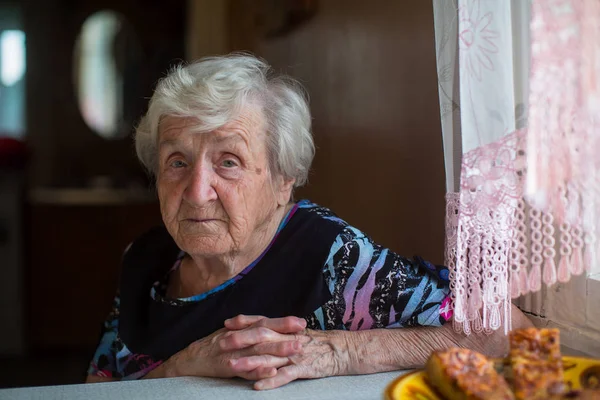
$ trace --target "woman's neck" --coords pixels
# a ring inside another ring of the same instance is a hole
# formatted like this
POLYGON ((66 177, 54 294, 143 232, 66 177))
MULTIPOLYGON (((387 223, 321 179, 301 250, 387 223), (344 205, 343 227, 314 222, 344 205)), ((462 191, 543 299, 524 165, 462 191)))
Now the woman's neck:
MULTIPOLYGON (((192 255, 183 259, 180 270, 179 278, 182 290, 186 294, 193 295, 205 292, 216 287, 237 275, 261 255, 271 243, 277 232, 279 226, 294 204, 289 204, 278 207, 264 225, 253 234, 249 242, 242 251, 236 251, 228 254, 210 258, 192 255)), ((180 297, 188 297, 180 295, 180 297)))

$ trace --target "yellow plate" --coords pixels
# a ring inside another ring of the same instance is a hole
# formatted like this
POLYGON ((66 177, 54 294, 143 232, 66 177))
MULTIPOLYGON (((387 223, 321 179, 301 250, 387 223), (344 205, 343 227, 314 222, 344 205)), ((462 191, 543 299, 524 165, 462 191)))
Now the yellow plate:
MULTIPOLYGON (((440 396, 430 387, 427 381, 425 371, 418 370, 399 377, 389 384, 385 392, 385 399, 390 400, 442 400, 440 396)), ((570 389, 593 388, 600 388, 600 360, 575 357, 564 356, 563 361, 565 381, 570 389)))

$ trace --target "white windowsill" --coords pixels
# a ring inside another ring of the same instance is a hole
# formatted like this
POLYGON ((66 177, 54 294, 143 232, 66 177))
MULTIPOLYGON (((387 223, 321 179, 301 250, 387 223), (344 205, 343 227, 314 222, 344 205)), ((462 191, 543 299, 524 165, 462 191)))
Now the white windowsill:
POLYGON ((586 325, 597 332, 600 332, 600 274, 596 274, 588 277, 586 284, 586 325))

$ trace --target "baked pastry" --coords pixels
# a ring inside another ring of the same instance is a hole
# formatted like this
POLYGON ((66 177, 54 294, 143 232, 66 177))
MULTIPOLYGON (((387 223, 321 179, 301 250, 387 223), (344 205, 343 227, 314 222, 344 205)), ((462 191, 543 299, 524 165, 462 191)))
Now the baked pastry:
POLYGON ((512 400, 514 397, 508 385, 502 376, 496 372, 493 362, 480 353, 467 349, 451 348, 446 350, 433 352, 426 364, 427 377, 431 385, 447 400, 477 400, 481 399, 500 400, 512 400))
POLYGON ((444 399, 451 400, 506 399, 539 399, 560 400, 565 399, 600 400, 600 388, 577 390, 568 390, 564 380, 563 364, 560 349, 559 331, 555 329, 543 329, 529 328, 509 332, 510 353, 506 359, 490 360, 480 353, 467 349, 451 348, 447 350, 433 352, 426 364, 427 381, 435 388, 444 399))
POLYGON ((545 399, 564 394, 565 389, 563 369, 558 329, 546 329, 528 328, 510 332, 509 336, 510 350, 510 363, 512 371, 512 383, 516 399, 545 399))

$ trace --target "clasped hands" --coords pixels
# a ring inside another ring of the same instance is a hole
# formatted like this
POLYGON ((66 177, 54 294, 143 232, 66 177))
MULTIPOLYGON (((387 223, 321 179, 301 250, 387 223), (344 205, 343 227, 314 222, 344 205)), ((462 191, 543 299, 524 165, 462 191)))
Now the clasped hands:
POLYGON ((225 327, 204 338, 193 343, 177 355, 174 367, 177 371, 176 375, 220 377, 224 378, 239 377, 254 381, 254 388, 259 390, 270 389, 282 386, 294 380, 321 377, 344 374, 347 355, 347 345, 343 337, 331 332, 306 329, 306 320, 297 317, 269 318, 258 316, 240 315, 225 321, 225 327))

